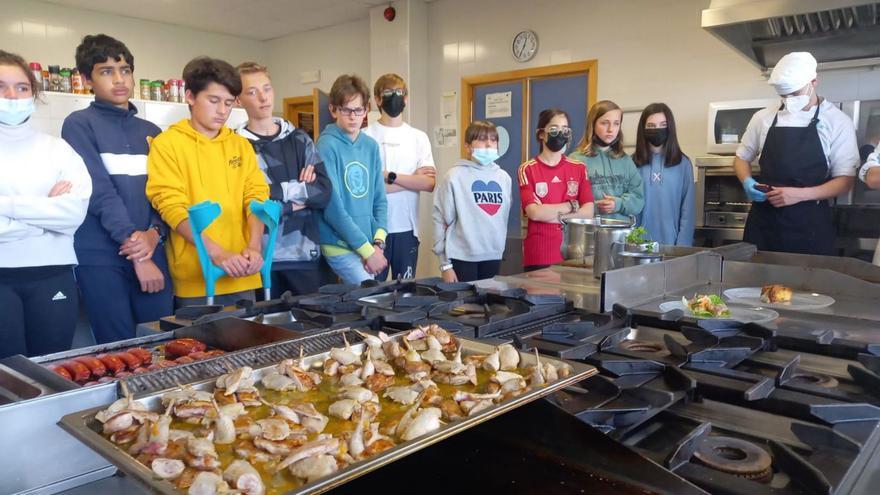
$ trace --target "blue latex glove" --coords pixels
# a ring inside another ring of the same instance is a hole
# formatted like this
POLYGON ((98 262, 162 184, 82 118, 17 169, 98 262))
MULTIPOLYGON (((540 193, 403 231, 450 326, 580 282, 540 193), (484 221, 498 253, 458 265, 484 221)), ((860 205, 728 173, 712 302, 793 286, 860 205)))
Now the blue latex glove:
POLYGON ((762 202, 766 200, 766 194, 755 188, 757 182, 752 177, 748 177, 742 183, 744 191, 749 199, 754 202, 762 202))

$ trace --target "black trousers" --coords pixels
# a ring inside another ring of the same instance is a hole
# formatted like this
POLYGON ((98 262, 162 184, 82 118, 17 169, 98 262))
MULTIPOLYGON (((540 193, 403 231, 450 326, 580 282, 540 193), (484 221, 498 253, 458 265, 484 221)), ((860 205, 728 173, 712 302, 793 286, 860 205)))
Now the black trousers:
POLYGON ((0 306, 2 313, 0 324, 0 358, 20 354, 31 356, 48 354, 70 349, 78 318, 78 294, 72 266, 45 266, 47 267, 0 268, 0 306))
POLYGON ((150 322, 173 313, 173 296, 171 279, 165 267, 164 260, 154 254, 154 260, 165 273, 165 288, 159 293, 149 293, 141 291, 140 284, 132 266, 78 266, 75 270, 76 276, 88 313, 93 336, 98 344, 113 342, 135 337, 135 330, 138 323, 150 322))
POLYGON ((394 233, 388 234, 386 241, 386 248, 384 254, 388 262, 388 267, 375 278, 379 281, 385 281, 390 270, 393 280, 399 277, 403 279, 413 279, 416 275, 416 270, 420 241, 413 233, 413 231, 406 232, 394 233))
POLYGON ((478 262, 469 262, 452 259, 453 268, 459 282, 469 282, 491 278, 498 274, 500 270, 501 260, 490 260, 478 262))

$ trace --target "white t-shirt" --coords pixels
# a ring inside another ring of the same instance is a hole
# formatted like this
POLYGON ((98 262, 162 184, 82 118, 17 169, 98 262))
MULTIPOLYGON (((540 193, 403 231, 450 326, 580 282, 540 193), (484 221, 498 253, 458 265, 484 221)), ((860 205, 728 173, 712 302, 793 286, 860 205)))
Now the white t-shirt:
MULTIPOLYGON (((401 174, 414 174, 418 168, 427 166, 435 167, 429 139, 426 133, 405 123, 398 127, 388 127, 376 121, 362 131, 375 140, 379 145, 381 158, 384 170, 401 174)), ((419 237, 418 226, 419 192, 406 190, 393 193, 387 195, 388 207, 388 233, 394 233, 413 231, 414 236, 419 237)))
MULTIPOLYGON (((831 177, 846 176, 855 176, 861 163, 853 121, 832 103, 824 99, 820 104, 817 128, 822 147, 827 159, 831 177)), ((755 161, 763 148, 768 131, 778 111, 777 127, 807 127, 815 114, 815 106, 806 111, 791 112, 778 110, 778 106, 773 106, 757 111, 750 121, 736 152, 738 157, 749 162, 755 161)))

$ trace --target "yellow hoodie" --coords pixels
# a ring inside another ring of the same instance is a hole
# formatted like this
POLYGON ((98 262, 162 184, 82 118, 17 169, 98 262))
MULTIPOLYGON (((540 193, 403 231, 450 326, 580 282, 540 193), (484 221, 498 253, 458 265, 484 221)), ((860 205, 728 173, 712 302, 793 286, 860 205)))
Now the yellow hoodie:
MULTIPOLYGON (((228 251, 239 253, 248 245, 247 214, 251 200, 263 201, 268 198, 269 188, 258 166, 252 146, 247 140, 224 126, 215 139, 209 139, 194 129, 187 118, 175 124, 152 140, 147 164, 148 172, 146 196, 172 230, 166 248, 175 295, 179 297, 204 297, 206 290, 196 248, 176 232, 176 227, 184 220, 188 219, 188 207, 207 200, 220 203, 222 213, 204 232, 215 242, 228 251)), ((242 278, 221 277, 217 282, 216 295, 222 295, 261 287, 260 273, 242 278)))

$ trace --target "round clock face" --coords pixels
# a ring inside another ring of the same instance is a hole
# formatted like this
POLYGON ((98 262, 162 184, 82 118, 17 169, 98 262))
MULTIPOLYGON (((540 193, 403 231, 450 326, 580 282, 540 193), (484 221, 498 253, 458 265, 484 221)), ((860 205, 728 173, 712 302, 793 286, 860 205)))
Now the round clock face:
POLYGON ((524 62, 532 59, 536 54, 538 46, 538 39, 535 31, 525 30, 516 34, 512 42, 512 54, 517 61, 524 62))

